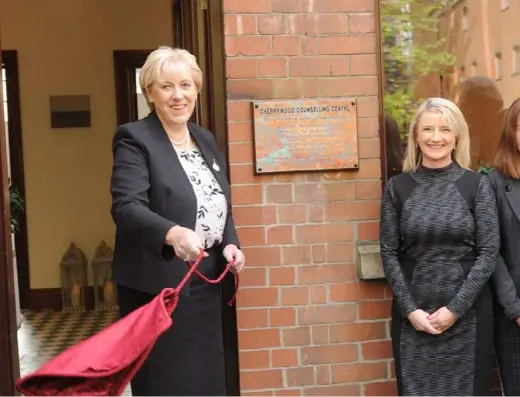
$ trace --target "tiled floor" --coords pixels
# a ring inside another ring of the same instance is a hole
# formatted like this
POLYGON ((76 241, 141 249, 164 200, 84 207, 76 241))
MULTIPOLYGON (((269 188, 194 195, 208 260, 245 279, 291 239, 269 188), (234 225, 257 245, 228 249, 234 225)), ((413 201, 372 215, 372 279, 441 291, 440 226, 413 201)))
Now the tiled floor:
MULTIPOLYGON (((118 319, 118 311, 105 312, 91 311, 84 313, 64 313, 60 311, 46 310, 36 312, 30 311, 23 311, 24 320, 18 334, 20 365, 20 372, 22 376, 32 372, 57 354, 82 340, 98 332, 118 319)), ((123 392, 123 396, 131 396, 130 385, 123 392)))

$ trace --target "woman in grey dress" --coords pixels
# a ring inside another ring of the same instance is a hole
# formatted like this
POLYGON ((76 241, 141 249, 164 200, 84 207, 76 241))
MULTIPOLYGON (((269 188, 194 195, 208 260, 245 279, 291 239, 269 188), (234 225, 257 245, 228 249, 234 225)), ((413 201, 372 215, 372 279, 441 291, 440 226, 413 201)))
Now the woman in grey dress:
POLYGON ((520 99, 517 99, 510 107, 506 115, 500 142, 494 161, 495 168, 488 174, 496 194, 501 236, 499 259, 497 263, 497 268, 492 277, 492 283, 497 302, 495 317, 496 324, 495 347, 497 355, 504 394, 510 396, 520 396, 520 300, 519 296, 520 286, 520 99))
POLYGON ((398 385, 399 395, 486 395, 489 391, 490 375, 493 363, 493 313, 492 298, 488 281, 494 271, 499 242, 496 204, 491 185, 487 177, 469 170, 470 160, 468 127, 458 107, 450 101, 433 97, 421 105, 411 123, 402 174, 391 178, 385 186, 381 212, 381 251, 385 273, 393 292, 392 326, 391 333, 398 385))

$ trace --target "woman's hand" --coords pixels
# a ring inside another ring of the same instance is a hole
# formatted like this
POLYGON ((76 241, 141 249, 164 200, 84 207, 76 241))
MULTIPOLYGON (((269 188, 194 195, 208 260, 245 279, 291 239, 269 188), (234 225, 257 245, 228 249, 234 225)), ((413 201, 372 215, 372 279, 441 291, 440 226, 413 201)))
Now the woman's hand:
POLYGON ((234 260, 233 265, 231 269, 233 273, 238 274, 242 270, 245 265, 245 257, 241 250, 234 244, 230 244, 225 247, 223 251, 223 255, 228 263, 234 260))
POLYGON ((416 330, 428 333, 433 335, 437 335, 442 332, 433 327, 428 319, 429 315, 428 313, 420 309, 419 309, 412 312, 407 316, 409 320, 413 326, 416 330))
POLYGON ((446 307, 442 307, 428 317, 429 322, 433 327, 441 332, 443 332, 450 328, 456 321, 457 319, 455 315, 446 307))
MULTIPOLYGON (((186 262, 196 260, 200 254, 200 250, 204 248, 200 239, 199 235, 192 230, 179 226, 175 226, 169 230, 166 236, 166 243, 174 248, 176 256, 180 258, 186 262)), ((208 253, 204 253, 204 257, 208 257, 208 253)))

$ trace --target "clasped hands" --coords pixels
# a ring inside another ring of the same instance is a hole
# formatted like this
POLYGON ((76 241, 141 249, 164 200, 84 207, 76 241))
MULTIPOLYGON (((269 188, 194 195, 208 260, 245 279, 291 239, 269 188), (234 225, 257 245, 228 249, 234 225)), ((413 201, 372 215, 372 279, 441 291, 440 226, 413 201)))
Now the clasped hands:
MULTIPOLYGON (((185 261, 191 261, 196 259, 200 255, 200 251, 204 248, 200 238, 197 233, 190 229, 179 226, 175 226, 169 230, 166 236, 166 244, 173 246, 176 255, 185 261)), ((229 244, 223 248, 223 255, 228 263, 234 261, 233 265, 231 269, 235 274, 239 273, 243 268, 245 264, 245 257, 241 250, 235 244, 229 244)), ((204 258, 209 255, 204 251, 204 258)))
POLYGON ((407 316, 412 325, 416 330, 428 333, 433 335, 437 335, 442 333, 451 327, 457 320, 456 316, 446 307, 442 307, 431 314, 419 309, 412 312, 407 316))

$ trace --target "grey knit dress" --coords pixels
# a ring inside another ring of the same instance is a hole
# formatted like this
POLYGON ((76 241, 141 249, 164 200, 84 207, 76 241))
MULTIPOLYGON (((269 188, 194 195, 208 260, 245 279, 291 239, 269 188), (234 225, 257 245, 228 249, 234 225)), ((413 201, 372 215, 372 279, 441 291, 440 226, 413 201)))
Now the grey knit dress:
POLYGON ((394 294, 391 332, 399 395, 487 395, 489 391, 491 371, 493 363, 493 304, 488 281, 494 269, 499 245, 499 231, 495 198, 488 178, 464 169, 454 162, 445 168, 431 169, 421 166, 417 171, 396 176, 387 183, 383 194, 381 214, 381 251, 385 273, 394 294), (431 313, 444 306, 451 310, 457 317, 457 322, 440 336, 416 331, 405 315, 419 308, 431 313))

